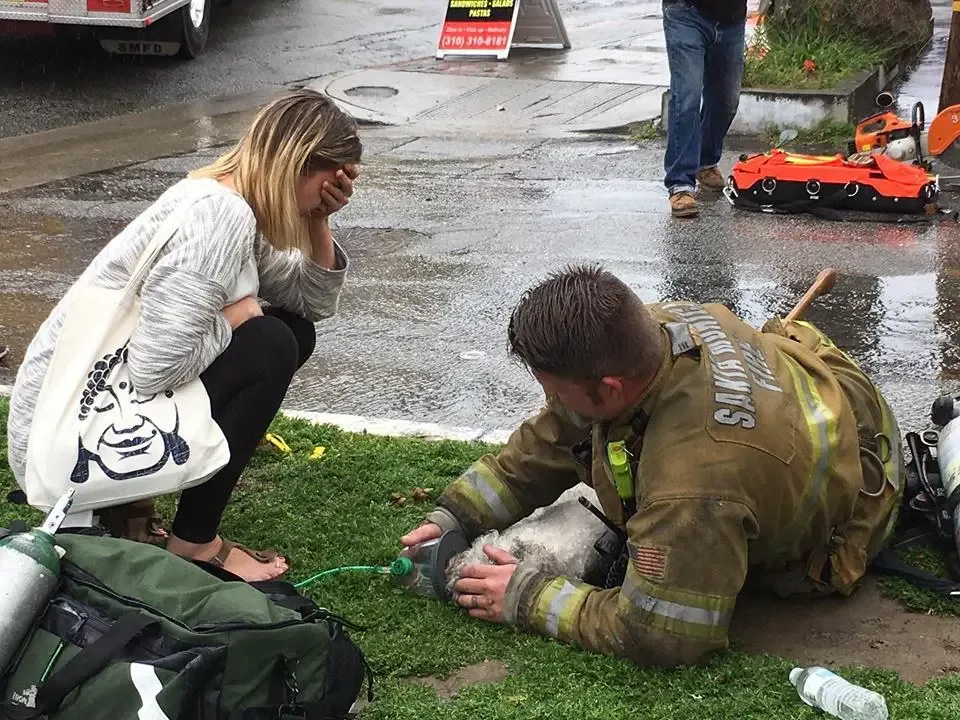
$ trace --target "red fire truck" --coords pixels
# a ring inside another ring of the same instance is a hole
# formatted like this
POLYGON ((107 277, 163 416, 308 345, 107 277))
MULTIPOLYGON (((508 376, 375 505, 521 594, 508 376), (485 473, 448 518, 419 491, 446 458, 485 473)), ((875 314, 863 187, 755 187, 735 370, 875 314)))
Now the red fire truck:
POLYGON ((44 35, 93 33, 105 51, 115 54, 179 56, 188 59, 196 58, 205 48, 209 33, 212 0, 0 0, 0 34, 15 34, 44 35))

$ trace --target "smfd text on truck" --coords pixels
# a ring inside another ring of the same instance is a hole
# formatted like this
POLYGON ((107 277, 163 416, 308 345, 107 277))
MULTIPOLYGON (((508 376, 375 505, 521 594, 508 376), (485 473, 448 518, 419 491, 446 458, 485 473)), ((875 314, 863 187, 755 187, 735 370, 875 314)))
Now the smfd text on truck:
MULTIPOLYGON (((212 0, 0 0, 0 34, 33 35, 72 35, 93 33, 107 52, 121 54, 178 56, 193 59, 203 52, 209 36, 212 0)), ((218 0, 222 6, 228 4, 230 0, 218 0)))

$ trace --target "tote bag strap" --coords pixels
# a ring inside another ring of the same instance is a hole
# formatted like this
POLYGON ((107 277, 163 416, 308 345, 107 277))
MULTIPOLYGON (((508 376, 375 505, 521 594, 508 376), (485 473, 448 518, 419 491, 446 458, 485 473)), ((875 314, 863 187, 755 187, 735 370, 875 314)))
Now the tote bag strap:
POLYGON ((162 222, 145 248, 137 264, 131 274, 124 291, 125 295, 138 292, 147 273, 166 244, 176 233, 188 211, 196 203, 192 202, 174 208, 162 222))

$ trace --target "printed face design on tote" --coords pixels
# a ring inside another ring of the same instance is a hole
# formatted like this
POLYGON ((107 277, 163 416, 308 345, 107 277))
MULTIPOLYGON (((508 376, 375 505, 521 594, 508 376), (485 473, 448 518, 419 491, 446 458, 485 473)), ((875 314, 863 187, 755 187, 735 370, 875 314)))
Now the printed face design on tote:
POLYGON ((136 392, 126 373, 120 374, 127 361, 127 350, 125 345, 95 363, 88 375, 87 383, 80 402, 79 417, 83 431, 78 440, 79 447, 77 463, 71 477, 73 483, 83 483, 88 481, 92 462, 109 478, 117 481, 148 476, 160 470, 170 461, 182 466, 190 456, 189 446, 179 434, 179 415, 174 391, 142 396, 136 392), (84 438, 97 440, 94 447, 85 447, 84 438))

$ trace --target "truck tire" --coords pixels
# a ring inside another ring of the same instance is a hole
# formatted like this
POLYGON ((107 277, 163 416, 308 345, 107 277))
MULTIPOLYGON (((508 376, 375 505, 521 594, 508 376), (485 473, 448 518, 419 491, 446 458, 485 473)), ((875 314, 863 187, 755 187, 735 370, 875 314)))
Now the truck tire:
POLYGON ((182 28, 181 42, 179 56, 185 59, 193 59, 199 56, 205 49, 209 35, 212 0, 191 0, 177 12, 182 28))

